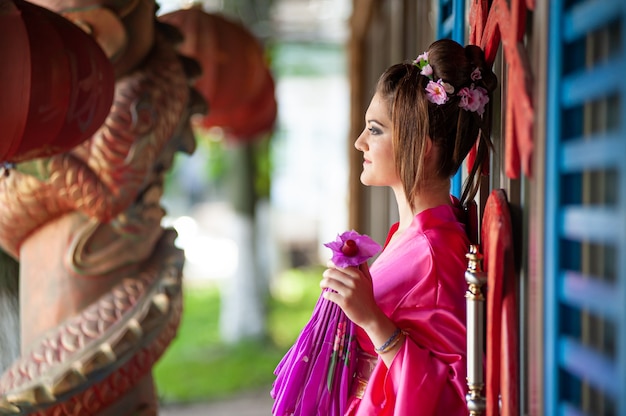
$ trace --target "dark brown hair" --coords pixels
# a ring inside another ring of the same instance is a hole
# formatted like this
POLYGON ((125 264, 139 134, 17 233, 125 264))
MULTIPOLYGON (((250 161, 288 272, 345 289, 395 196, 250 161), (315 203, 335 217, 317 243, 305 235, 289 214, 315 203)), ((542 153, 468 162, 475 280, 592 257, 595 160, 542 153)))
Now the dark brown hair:
MULTIPOLYGON (((463 204, 474 198, 479 186, 479 168, 488 161, 489 151, 492 147, 490 132, 491 107, 488 103, 483 116, 460 108, 458 95, 452 95, 446 103, 439 105, 429 102, 425 90, 430 78, 420 73, 420 69, 410 61, 392 66, 381 75, 377 85, 377 92, 386 100, 391 113, 393 143, 397 168, 408 200, 412 203, 415 195, 424 183, 424 152, 427 144, 426 137, 430 137, 435 145, 440 148, 437 174, 441 177, 451 178, 457 171, 472 147, 478 142, 478 149, 475 162, 466 181, 461 199, 463 204)), ((436 80, 440 79, 453 86, 456 91, 473 83, 487 90, 491 102, 491 95, 497 84, 497 77, 486 64, 482 49, 474 45, 462 46, 456 42, 448 39, 435 41, 428 49, 428 61, 433 70, 432 78, 436 80), (471 74, 476 68, 480 69, 482 78, 476 81, 471 80, 471 74)))

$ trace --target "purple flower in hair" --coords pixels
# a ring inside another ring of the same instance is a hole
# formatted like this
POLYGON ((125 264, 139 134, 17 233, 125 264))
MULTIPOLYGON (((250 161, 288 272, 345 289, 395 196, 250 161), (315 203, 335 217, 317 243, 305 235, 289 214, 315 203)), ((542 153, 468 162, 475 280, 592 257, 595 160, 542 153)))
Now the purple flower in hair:
POLYGON ((323 244, 332 250, 333 254, 332 260, 335 265, 339 267, 344 267, 357 266, 366 261, 381 250, 381 246, 369 236, 360 234, 353 230, 347 231, 337 236, 337 240, 323 244))
POLYGON ((444 83, 441 79, 436 82, 430 80, 426 88, 426 94, 429 101, 436 104, 440 105, 445 103, 448 101, 448 97, 445 86, 444 87, 444 83))

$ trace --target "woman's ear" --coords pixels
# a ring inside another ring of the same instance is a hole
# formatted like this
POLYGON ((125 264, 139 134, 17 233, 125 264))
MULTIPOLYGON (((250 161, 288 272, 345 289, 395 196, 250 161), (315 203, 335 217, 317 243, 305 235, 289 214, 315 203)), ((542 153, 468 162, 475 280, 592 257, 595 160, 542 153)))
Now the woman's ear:
POLYGON ((432 156, 432 153, 434 146, 433 140, 428 136, 426 136, 425 141, 424 153, 424 157, 428 157, 432 156))
POLYGON ((427 135, 424 142, 424 146, 423 159, 426 167, 429 171, 438 172, 439 166, 441 155, 441 150, 440 146, 436 145, 432 139, 427 135))

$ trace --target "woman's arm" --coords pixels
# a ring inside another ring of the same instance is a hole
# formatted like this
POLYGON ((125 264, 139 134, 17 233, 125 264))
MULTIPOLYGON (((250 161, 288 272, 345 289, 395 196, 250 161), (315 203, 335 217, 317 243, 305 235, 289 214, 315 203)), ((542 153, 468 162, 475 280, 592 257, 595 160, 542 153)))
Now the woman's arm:
POLYGON ((366 262, 359 267, 339 268, 329 261, 328 268, 323 274, 323 278, 319 285, 324 289, 329 289, 322 294, 325 298, 337 304, 352 321, 366 332, 380 357, 388 368, 405 340, 405 334, 383 312, 376 303, 374 297, 371 277, 366 262))

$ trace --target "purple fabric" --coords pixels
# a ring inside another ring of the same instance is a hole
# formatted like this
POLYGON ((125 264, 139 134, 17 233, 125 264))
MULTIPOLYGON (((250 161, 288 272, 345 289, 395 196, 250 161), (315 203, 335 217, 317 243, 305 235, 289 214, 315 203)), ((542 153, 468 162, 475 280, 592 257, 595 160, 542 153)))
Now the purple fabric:
POLYGON ((273 416, 342 416, 347 409, 347 404, 352 377, 355 370, 355 360, 351 359, 356 352, 356 341, 355 326, 337 305, 320 296, 316 304, 310 319, 293 345, 278 365, 275 371, 276 378, 271 393, 275 401, 272 410, 273 416))

